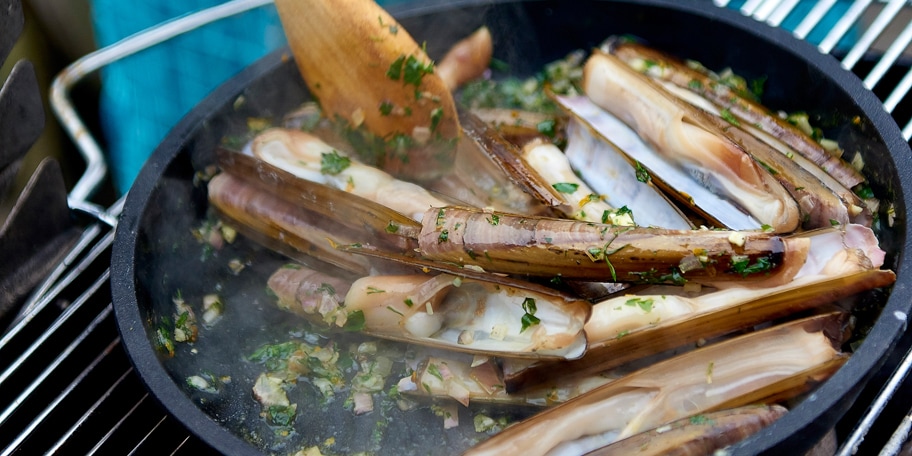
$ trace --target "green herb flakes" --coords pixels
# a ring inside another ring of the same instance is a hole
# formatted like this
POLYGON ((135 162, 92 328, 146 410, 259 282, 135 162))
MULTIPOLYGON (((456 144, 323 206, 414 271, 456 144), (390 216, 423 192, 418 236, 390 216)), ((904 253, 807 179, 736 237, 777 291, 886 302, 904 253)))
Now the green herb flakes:
POLYGON ((430 363, 427 368, 427 372, 441 381, 443 381, 444 380, 442 375, 439 369, 436 364, 430 363))
POLYGON ((575 183, 569 183, 563 182, 565 183, 556 183, 551 186, 560 193, 571 194, 575 192, 578 189, 579 185, 575 183))
POLYGON ((393 104, 387 101, 382 101, 379 107, 379 111, 382 116, 389 116, 392 112, 394 108, 393 104))
POLYGON ((638 160, 635 164, 635 172, 637 180, 642 183, 647 183, 651 178, 648 171, 638 160))
POLYGON ((556 121, 553 119, 547 119, 538 123, 536 127, 538 132, 550 138, 554 138, 556 135, 556 121))
POLYGON ((726 108, 721 110, 720 114, 721 118, 729 123, 734 126, 740 126, 740 122, 731 112, 731 111, 726 108))
POLYGON ((321 173, 329 175, 337 175, 346 169, 351 165, 351 159, 348 157, 340 155, 337 151, 333 150, 331 153, 321 153, 321 173))
POLYGON ((534 316, 537 311, 537 308, 535 299, 526 297, 522 303, 522 307, 525 312, 521 319, 521 332, 525 331, 528 327, 536 325, 540 323, 540 319, 534 316))
POLYGON ((403 65, 405 61, 405 55, 400 55, 390 66, 386 72, 386 76, 390 79, 394 80, 398 80, 401 78, 403 65))
POLYGON ((348 313, 346 321, 343 327, 343 330, 351 332, 359 332, 363 330, 365 326, 365 317, 363 311, 359 310, 348 313))
POLYGON ((767 257, 759 257, 754 264, 749 264, 750 259, 746 256, 733 256, 731 266, 733 271, 745 277, 751 274, 765 273, 771 270, 776 265, 767 257))

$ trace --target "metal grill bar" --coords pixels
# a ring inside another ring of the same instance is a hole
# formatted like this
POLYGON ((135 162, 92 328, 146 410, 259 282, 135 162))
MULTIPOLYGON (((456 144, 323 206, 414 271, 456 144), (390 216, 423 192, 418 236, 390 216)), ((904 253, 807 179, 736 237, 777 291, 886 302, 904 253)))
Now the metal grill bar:
POLYGON ((824 53, 830 53, 840 41, 856 23, 867 8, 871 4, 872 0, 856 0, 849 8, 841 18, 836 23, 831 30, 817 47, 824 53))
MULTIPOLYGON (((128 410, 117 422, 96 444, 87 454, 94 454, 100 450, 118 430, 122 428, 124 424, 140 407, 148 397, 148 392, 128 410)), ((160 425, 161 422, 167 418, 164 416, 153 426, 153 430, 160 425)), ((136 445, 130 453, 133 454, 140 445, 136 445)), ((140 444, 147 438, 144 437, 140 444)))
POLYGON ((60 281, 53 286, 49 292, 45 293, 41 299, 15 322, 0 339, 0 349, 6 345, 23 330, 35 317, 40 312, 44 309, 67 287, 74 283, 106 250, 110 248, 114 240, 114 232, 112 231, 106 235, 96 244, 92 248, 83 260, 60 281))
POLYGON ((881 392, 871 406, 868 411, 850 435, 845 441, 836 456, 852 456, 857 452, 858 446, 864 439, 865 435, 870 431, 872 425, 880 415, 889 401, 902 383, 912 368, 912 349, 905 356, 902 361, 883 388, 881 392))
MULTIPOLYGON (((99 399, 94 402, 69 430, 52 446, 48 453, 56 453, 64 446, 65 442, 73 436, 88 420, 99 408, 104 401, 110 398, 112 393, 117 387, 121 385, 128 376, 133 374, 133 369, 129 368, 116 380, 112 384, 99 399)), ((109 345, 109 350, 114 348, 120 345, 120 339, 118 338, 109 345)), ((100 357, 97 357, 90 366, 88 370, 94 369, 100 361, 100 357)), ((69 388, 64 394, 70 394, 74 388, 69 388)), ((102 355, 106 356, 108 350, 102 355)))
POLYGON ((802 21, 795 29, 793 33, 800 39, 805 39, 824 17, 829 10, 836 4, 836 0, 824 0, 817 3, 802 21))
MULTIPOLYGON (((104 318, 111 312, 111 308, 107 307, 104 311, 97 316, 81 334, 60 353, 10 405, 0 413, 0 424, 4 423, 41 384, 46 379, 53 373, 55 369, 61 365, 66 358, 72 354, 82 341, 84 341, 95 329, 104 318)), ((95 293, 102 285, 107 283, 109 271, 106 271, 103 277, 99 278, 96 282, 95 286, 90 289, 77 304, 72 305, 73 308, 77 308, 95 293)), ((4 378, 8 378, 7 372, 12 373, 17 368, 21 366, 21 360, 27 359, 23 357, 4 373, 4 378)), ((37 343, 31 346, 36 347, 44 342, 45 338, 41 338, 37 343)), ((61 319, 60 323, 66 319, 61 319)))
MULTIPOLYGON (((854 26, 865 30, 841 61, 842 66, 851 72, 864 57, 870 53, 875 42, 883 36, 888 27, 898 24, 897 18, 908 4, 908 0, 893 0, 877 2, 884 6, 869 25, 860 24, 861 18, 874 2, 870 0, 855 0, 835 23, 817 46, 822 53, 831 53, 854 26)), ((912 23, 904 25, 901 33, 896 36, 871 70, 864 76, 863 83, 869 89, 873 90, 894 66, 912 42, 912 23)), ((743 4, 739 12, 778 27, 793 10, 798 1, 767 0, 749 1, 743 4)), ((836 4, 836 0, 819 0, 794 30, 793 35, 804 40, 822 21, 836 4)), ((884 99, 884 108, 895 116, 894 110, 912 89, 912 68, 884 99)), ((902 134, 907 141, 912 139, 912 119, 905 119, 906 123, 902 130, 902 134)), ((713 0, 714 4, 721 7, 727 7, 731 0, 713 0)), ((898 124, 903 125, 902 119, 896 119, 898 124)))
POLYGON ((770 25, 776 27, 780 26, 782 23, 798 4, 801 0, 786 0, 776 8, 766 21, 770 25))
MULTIPOLYGON (((119 338, 110 344, 77 376, 75 380, 56 397, 54 401, 39 414, 12 443, 2 455, 10 454, 16 448, 38 428, 41 424, 63 401, 65 397, 72 393, 75 388, 88 377, 89 373, 95 369, 104 357, 108 356, 111 350, 119 345, 119 338)), ((111 313, 111 308, 109 305, 98 317, 95 321, 99 322, 105 319, 111 313)), ((94 326, 88 330, 94 330, 94 326)))

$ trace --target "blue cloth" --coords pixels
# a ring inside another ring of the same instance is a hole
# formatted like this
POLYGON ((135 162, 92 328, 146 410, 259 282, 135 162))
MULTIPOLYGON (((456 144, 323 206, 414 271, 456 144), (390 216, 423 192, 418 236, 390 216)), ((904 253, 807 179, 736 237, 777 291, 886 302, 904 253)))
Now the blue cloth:
MULTIPOLYGON (((826 36, 835 24, 847 11, 854 0, 838 0, 827 12, 824 16, 806 37, 807 41, 816 45, 820 43, 826 36)), ((815 0, 801 0, 782 22, 781 27, 787 30, 792 31, 799 26, 802 21, 819 1, 815 0)), ((857 27, 853 27, 836 45, 835 50, 839 51, 846 50, 854 44, 858 32, 857 27)), ((733 9, 739 9, 745 4, 747 0, 733 0, 726 7, 733 9)))
MULTIPOLYGON (((122 193, 128 190, 146 159, 174 125, 197 103, 220 84, 257 59, 286 42, 275 8, 269 5, 203 27, 102 68, 102 92, 99 107, 113 181, 117 190, 122 193)), ((219 4, 225 0, 93 0, 92 17, 99 46, 105 46, 152 26, 173 18, 219 4)))

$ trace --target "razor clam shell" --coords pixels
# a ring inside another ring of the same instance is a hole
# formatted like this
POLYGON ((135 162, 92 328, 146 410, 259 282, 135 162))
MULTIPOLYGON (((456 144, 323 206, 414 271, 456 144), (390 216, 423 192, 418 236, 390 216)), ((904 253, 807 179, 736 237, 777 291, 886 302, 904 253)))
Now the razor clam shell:
POLYGON ((586 345, 585 334, 582 329, 590 309, 589 304, 580 300, 569 301, 550 295, 537 294, 531 290, 444 275, 432 276, 424 274, 409 276, 370 276, 354 281, 345 299, 345 308, 348 312, 361 310, 365 318, 363 333, 383 338, 414 343, 425 346, 477 354, 496 355, 502 357, 540 359, 574 359, 583 355, 586 345), (538 309, 533 313, 541 321, 523 330, 520 325, 527 311, 523 301, 531 298, 538 309), (417 328, 418 332, 410 329, 412 324, 419 325, 433 317, 442 325, 439 329, 417 328), (460 337, 465 331, 474 334, 474 340, 468 343, 461 342, 460 337), (493 334, 498 328, 503 331, 503 338, 493 334), (421 334, 421 330, 428 330, 429 334, 421 334))
POLYGON ((351 154, 333 147, 318 137, 309 133, 296 130, 273 128, 256 135, 251 143, 251 151, 254 156, 301 179, 328 186, 372 200, 380 204, 417 220, 425 209, 442 205, 443 201, 416 184, 398 179, 378 168, 364 164, 351 158, 351 154), (350 160, 346 166, 329 173, 323 169, 325 157, 330 154, 335 154, 350 160))
POLYGON ((586 355, 582 358, 559 366, 540 364, 511 372, 505 381, 509 391, 515 391, 548 379, 554 372, 587 374, 615 367, 639 358, 746 328, 802 311, 834 303, 862 292, 891 285, 896 277, 892 271, 875 269, 882 265, 884 252, 878 248, 872 230, 856 225, 851 225, 842 230, 833 228, 802 233, 800 237, 810 240, 810 254, 792 282, 774 287, 760 288, 737 285, 722 289, 707 288, 698 293, 686 292, 680 288, 660 285, 643 288, 627 295, 611 298, 595 304, 586 328, 590 344, 586 355), (645 299, 654 304, 647 311, 640 308, 634 299, 645 299), (674 306, 668 314, 661 313, 665 306, 674 306))
POLYGON ((789 145, 803 156, 834 177, 847 189, 865 181, 863 175, 839 157, 835 157, 789 122, 771 113, 763 106, 738 94, 726 85, 713 80, 706 74, 693 69, 671 56, 645 46, 631 42, 615 41, 607 46, 610 52, 630 64, 636 59, 649 61, 656 70, 650 71, 650 75, 667 80, 681 87, 695 92, 729 110, 734 115, 748 124, 755 125, 789 145))
POLYGON ((421 225, 405 215, 377 203, 347 192, 301 178, 252 156, 221 149, 216 152, 219 168, 251 185, 293 204, 296 211, 298 207, 320 214, 326 218, 363 232, 363 236, 356 237, 353 241, 362 242, 366 240, 377 241, 398 249, 407 249, 415 247, 409 239, 416 239, 421 225))
POLYGON ((460 144, 460 156, 457 156, 456 168, 476 179, 495 172, 500 177, 476 186, 482 189, 491 189, 495 194, 506 193, 492 202, 503 201, 508 204, 477 204, 476 207, 492 207, 514 213, 551 215, 570 212, 572 208, 559 208, 564 203, 554 191, 523 158, 516 145, 508 141, 495 130, 469 111, 460 111, 460 121, 464 130, 466 151, 460 144), (496 170, 480 174, 478 170, 492 168, 496 170))
MULTIPOLYGON (((686 172, 666 160, 629 127, 613 115, 602 109, 585 96, 558 97, 561 106, 583 123, 587 125, 608 143, 625 155, 633 167, 638 163, 648 171, 651 182, 704 217, 718 225, 733 230, 753 230, 760 229, 762 224, 738 206, 714 193, 700 184, 686 172)), ((636 211, 636 207, 631 208, 636 211)))
MULTIPOLYGON (((691 229, 692 225, 676 206, 672 204, 649 182, 640 182, 637 178, 635 169, 621 153, 607 141, 597 135, 592 128, 585 125, 577 118, 572 118, 567 127, 568 142, 565 152, 567 158, 574 169, 593 190, 604 198, 605 202, 614 208, 627 207, 632 210, 634 219, 638 225, 675 229, 691 229)), ((566 107, 574 103, 566 97, 558 97, 559 104, 566 107)))
MULTIPOLYGON (((505 379, 508 391, 515 392, 552 380, 552 375, 586 375, 610 369, 641 358, 760 324, 810 309, 824 306, 837 300, 875 288, 888 286, 894 283, 896 277, 891 271, 869 270, 827 279, 808 285, 788 287, 754 300, 734 301, 727 305, 674 317, 631 330, 627 333, 618 333, 612 338, 591 341, 585 356, 577 360, 555 364, 534 364, 513 373, 505 379)), ((623 298, 617 306, 624 306, 623 300, 649 296, 637 295, 623 298)), ((669 293, 673 293, 670 287, 654 288, 656 297, 663 288, 669 293)))
POLYGON ((316 259, 358 274, 367 274, 372 268, 366 258, 340 251, 334 248, 328 240, 330 236, 354 242, 362 234, 319 214, 303 209, 228 173, 222 173, 212 178, 208 185, 209 201, 216 209, 245 235, 273 250, 304 262, 311 262, 316 259))
POLYGON ((786 414, 788 410, 778 405, 756 405, 723 410, 682 419, 656 429, 641 433, 591 452, 586 456, 626 456, 632 454, 640 456, 695 456, 711 454, 715 451, 738 442, 754 434, 786 414))
POLYGON ((795 393, 794 377, 804 381, 821 366, 829 367, 844 359, 836 348, 842 341, 833 339, 834 332, 841 334, 847 317, 845 313, 832 313, 791 322, 704 347, 650 366, 549 409, 508 428, 464 453, 471 456, 513 454, 533 455, 554 454, 581 454, 607 444, 688 416, 712 410, 720 406, 732 407, 749 403, 756 397, 776 396, 784 389, 795 393))
POLYGON ((742 207, 760 222, 776 232, 792 232, 799 226, 800 218, 797 203, 773 177, 749 157, 738 144, 730 140, 708 121, 706 114, 674 98, 647 77, 633 70, 613 55, 595 51, 585 65, 583 86, 588 96, 594 103, 615 114, 636 131, 668 160, 685 169, 702 184, 718 192, 742 207))
POLYGON ((693 281, 705 283, 720 281, 757 281, 788 282, 804 261, 806 251, 788 248, 783 238, 768 233, 701 230, 669 230, 657 228, 627 227, 570 220, 539 217, 528 217, 469 208, 449 207, 429 210, 425 215, 419 241, 420 253, 427 258, 500 273, 579 280, 635 282, 693 281), (769 267, 749 274, 742 274, 732 269, 733 256, 747 256, 749 265, 767 260, 769 267), (690 258, 701 265, 682 274, 681 263, 690 258), (706 254, 706 261, 701 262, 694 253, 706 254))
POLYGON ((430 356, 422 361, 412 376, 400 380, 398 389, 400 393, 415 397, 452 398, 466 405, 470 402, 521 405, 527 405, 541 407, 550 406, 563 402, 619 378, 611 375, 596 375, 582 378, 565 376, 552 383, 516 394, 510 394, 505 391, 502 384, 502 373, 494 358, 476 366, 469 360, 459 358, 452 353, 444 356, 430 356), (492 384, 490 380, 482 377, 477 373, 481 369, 491 369, 486 373, 489 377, 493 375, 500 384, 492 384), (445 364, 449 371, 444 375, 436 376, 443 371, 438 367, 436 371, 428 372, 434 364, 445 364), (454 394, 454 389, 460 392, 458 396, 454 394))
POLYGON ((540 360, 574 359, 582 356, 586 346, 585 334, 582 330, 591 308, 587 302, 550 293, 537 293, 538 286, 513 280, 510 284, 458 278, 447 274, 434 275, 403 272, 398 275, 377 275, 357 277, 351 275, 329 274, 305 266, 281 267, 272 274, 268 282, 279 307, 329 329, 343 326, 353 313, 359 311, 364 315, 364 324, 360 332, 374 337, 476 355, 495 355, 502 358, 540 360), (541 321, 522 331, 519 327, 526 309, 521 304, 525 298, 533 298, 536 307, 535 314, 541 321), (423 335, 421 326, 430 318, 439 318, 443 326, 423 335), (506 333, 502 340, 484 335, 499 324, 506 333), (465 330, 473 333, 474 341, 460 340, 465 330), (470 312, 464 312, 464 306, 474 304, 478 307, 470 312), (457 294, 466 290, 468 299, 460 301, 457 294), (408 318, 425 313, 416 320, 409 322, 408 318), (493 296, 494 301, 482 299, 482 295, 493 296))
MULTIPOLYGON (((749 125, 724 120, 718 107, 698 95, 666 82, 661 85, 670 93, 710 114, 709 119, 727 136, 741 145, 747 153, 770 172, 794 198, 801 209, 804 229, 811 229, 831 226, 835 224, 845 225, 853 221, 858 221, 870 226, 870 211, 865 215, 865 209, 844 199, 841 195, 852 194, 851 201, 858 200, 857 196, 846 190, 844 194, 838 194, 832 190, 832 186, 845 188, 837 182, 826 184, 820 179, 831 180, 832 178, 817 167, 800 156, 789 156, 776 146, 777 140, 749 125), (821 171, 815 174, 808 170, 821 171)), ((778 147, 788 147, 779 142, 778 147)))

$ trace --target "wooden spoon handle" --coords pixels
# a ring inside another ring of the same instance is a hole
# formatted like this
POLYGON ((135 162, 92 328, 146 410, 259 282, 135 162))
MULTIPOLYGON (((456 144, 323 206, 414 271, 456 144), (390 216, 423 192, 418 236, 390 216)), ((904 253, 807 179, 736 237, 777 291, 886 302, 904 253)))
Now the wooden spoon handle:
POLYGON ((329 118, 340 116, 356 127, 362 125, 375 134, 388 140, 400 134, 413 138, 428 137, 457 138, 460 130, 452 96, 443 82, 434 72, 434 65, 424 51, 394 18, 372 0, 276 0, 276 5, 292 51, 303 78, 329 118))

